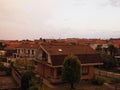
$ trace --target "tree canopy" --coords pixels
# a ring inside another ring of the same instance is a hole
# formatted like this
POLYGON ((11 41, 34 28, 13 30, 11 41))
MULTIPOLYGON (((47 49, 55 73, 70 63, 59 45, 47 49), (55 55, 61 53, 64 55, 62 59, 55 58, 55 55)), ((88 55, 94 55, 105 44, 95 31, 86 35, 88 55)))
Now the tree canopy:
POLYGON ((108 50, 109 50, 111 56, 114 56, 115 52, 116 54, 116 49, 114 45, 112 45, 112 44, 108 46, 108 50))
POLYGON ((29 83, 32 78, 33 76, 34 78, 34 73, 30 71, 25 72, 22 76, 21 83, 21 89, 24 90, 28 90, 29 86, 29 83))
POLYGON ((70 82, 71 88, 72 90, 74 87, 74 83, 79 82, 81 77, 81 65, 79 60, 77 56, 70 54, 72 55, 69 55, 64 59, 63 68, 62 78, 63 80, 68 82, 69 84, 70 82))

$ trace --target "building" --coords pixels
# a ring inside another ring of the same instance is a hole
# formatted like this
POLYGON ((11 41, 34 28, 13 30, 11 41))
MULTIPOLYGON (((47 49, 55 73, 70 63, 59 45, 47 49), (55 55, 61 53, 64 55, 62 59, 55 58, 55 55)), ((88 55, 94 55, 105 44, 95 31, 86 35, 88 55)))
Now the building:
POLYGON ((19 43, 15 44, 17 43, 14 44, 14 43, 10 44, 5 48, 5 49, 7 53, 6 52, 6 56, 10 58, 11 57, 13 57, 13 54, 17 52, 16 47, 17 47, 21 44, 19 43))
POLYGON ((31 43, 33 44, 29 43, 24 43, 20 44, 16 49, 17 51, 18 52, 13 55, 17 58, 15 59, 17 59, 28 58, 26 59, 33 60, 35 58, 36 52, 39 46, 39 44, 31 43))
POLYGON ((103 64, 102 61, 99 56, 95 51, 96 50, 94 50, 88 46, 82 45, 51 45, 53 44, 47 45, 44 44, 40 45, 40 46, 36 55, 36 60, 35 60, 37 63, 37 73, 41 76, 45 78, 52 83, 58 83, 62 81, 61 78, 62 70, 62 66, 64 59, 67 55, 71 54, 71 53, 77 56, 78 56, 79 59, 81 63, 82 67, 82 79, 90 79, 94 78, 94 66, 98 65, 102 65, 103 64))

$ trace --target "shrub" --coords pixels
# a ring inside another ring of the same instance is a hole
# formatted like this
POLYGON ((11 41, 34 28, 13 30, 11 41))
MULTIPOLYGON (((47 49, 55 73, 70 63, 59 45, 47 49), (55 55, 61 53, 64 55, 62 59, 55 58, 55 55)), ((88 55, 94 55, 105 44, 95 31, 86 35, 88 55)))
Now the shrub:
POLYGON ((34 86, 38 83, 33 79, 31 81, 30 79, 29 86, 34 86))
POLYGON ((11 68, 10 67, 6 67, 6 69, 7 75, 11 75, 11 68))
POLYGON ((28 89, 30 90, 38 90, 38 87, 37 86, 33 86, 28 89))
POLYGON ((33 76, 34 78, 34 73, 30 71, 28 71, 24 73, 21 80, 21 89, 23 90, 27 90, 29 87, 29 83, 32 78, 33 76))
POLYGON ((7 62, 7 58, 0 58, 0 62, 7 62))
POLYGON ((104 79, 100 77, 95 77, 92 81, 93 84, 96 85, 103 85, 104 83, 104 79))
POLYGON ((3 63, 0 62, 0 71, 3 71, 5 67, 4 67, 3 63))
POLYGON ((120 79, 114 79, 113 78, 112 83, 120 83, 120 79))

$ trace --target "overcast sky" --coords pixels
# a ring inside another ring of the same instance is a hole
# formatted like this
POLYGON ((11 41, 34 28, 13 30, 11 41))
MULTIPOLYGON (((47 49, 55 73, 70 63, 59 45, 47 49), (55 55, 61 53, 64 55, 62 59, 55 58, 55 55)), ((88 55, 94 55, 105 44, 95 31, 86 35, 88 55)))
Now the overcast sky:
POLYGON ((0 0, 0 39, 28 39, 39 39, 40 37, 47 38, 120 38, 120 0, 0 0))

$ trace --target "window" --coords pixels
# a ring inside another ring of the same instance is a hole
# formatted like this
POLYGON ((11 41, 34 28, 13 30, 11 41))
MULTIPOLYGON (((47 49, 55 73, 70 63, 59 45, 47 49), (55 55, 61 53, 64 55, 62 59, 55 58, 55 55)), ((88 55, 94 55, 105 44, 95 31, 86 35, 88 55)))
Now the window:
POLYGON ((46 53, 43 51, 42 56, 43 60, 46 61, 47 61, 48 57, 46 53))
POLYGON ((34 50, 32 50, 32 55, 34 55, 34 50))
POLYGON ((22 54, 24 52, 23 48, 22 50, 22 54))
POLYGON ((82 67, 82 75, 88 75, 89 73, 89 67, 82 67))
POLYGON ((62 73, 62 72, 61 68, 58 68, 57 70, 57 74, 59 77, 62 73))
POLYGON ((28 50, 28 54, 30 54, 30 50, 28 50))

